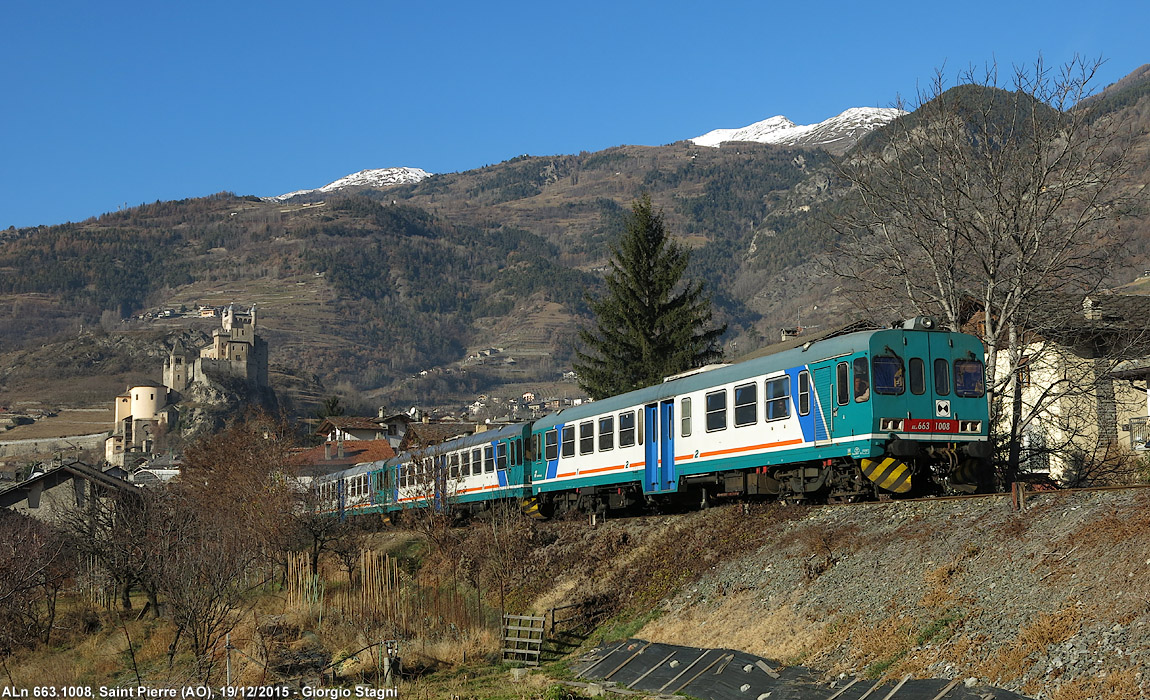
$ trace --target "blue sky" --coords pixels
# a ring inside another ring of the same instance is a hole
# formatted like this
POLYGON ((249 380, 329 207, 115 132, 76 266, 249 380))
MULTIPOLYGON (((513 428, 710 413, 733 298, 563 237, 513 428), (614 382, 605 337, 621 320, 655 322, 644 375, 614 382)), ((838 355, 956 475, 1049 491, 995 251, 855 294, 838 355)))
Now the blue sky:
POLYGON ((1150 2, 1116 2, 880 2, 574 2, 323 2, 7 0, 0 19, 0 228, 77 221, 128 205, 222 192, 266 195, 319 186, 360 169, 410 165, 438 173, 465 170, 523 155, 591 152, 619 144, 658 145, 783 114, 798 124, 815 123, 854 106, 890 106, 899 94, 910 95, 942 65, 952 74, 958 69, 996 59, 1000 66, 1031 63, 1040 53, 1053 64, 1079 54, 1107 59, 1098 79, 1099 89, 1149 61, 1150 2))

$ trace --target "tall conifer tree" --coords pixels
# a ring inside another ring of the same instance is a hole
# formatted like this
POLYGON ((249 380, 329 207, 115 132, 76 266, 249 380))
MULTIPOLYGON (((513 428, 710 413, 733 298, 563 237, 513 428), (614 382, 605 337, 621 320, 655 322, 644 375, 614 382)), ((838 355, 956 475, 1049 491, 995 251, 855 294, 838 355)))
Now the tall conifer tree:
POLYGON ((605 296, 588 302, 595 316, 595 327, 580 329, 581 349, 574 364, 581 387, 596 399, 659 383, 665 377, 713 362, 723 356, 718 340, 727 328, 712 325, 711 300, 701 281, 684 281, 683 276, 689 261, 689 250, 668 237, 661 212, 654 211, 649 195, 645 194, 632 205, 623 236, 612 252, 605 296))

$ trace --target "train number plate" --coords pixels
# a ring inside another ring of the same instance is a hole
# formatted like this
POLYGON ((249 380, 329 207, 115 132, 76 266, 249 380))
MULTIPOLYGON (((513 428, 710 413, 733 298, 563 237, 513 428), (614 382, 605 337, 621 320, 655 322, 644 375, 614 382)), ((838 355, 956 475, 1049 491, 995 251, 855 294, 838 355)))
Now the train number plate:
POLYGON ((958 421, 951 419, 909 419, 906 423, 906 431, 911 432, 936 433, 958 433, 958 421))

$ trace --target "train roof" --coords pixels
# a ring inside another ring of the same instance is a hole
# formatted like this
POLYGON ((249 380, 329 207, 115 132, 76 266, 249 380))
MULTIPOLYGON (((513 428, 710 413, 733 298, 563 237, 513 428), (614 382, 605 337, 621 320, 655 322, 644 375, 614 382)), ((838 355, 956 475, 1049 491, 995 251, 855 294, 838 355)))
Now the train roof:
POLYGON ((469 435, 455 438, 423 448, 406 452, 398 456, 396 460, 400 462, 410 461, 413 454, 422 452, 434 455, 475 446, 488 444, 496 440, 523 436, 524 431, 531 423, 523 422, 508 424, 469 435))
MULTIPOLYGON (((853 354, 869 348, 872 337, 878 334, 902 334, 909 331, 905 328, 876 328, 873 324, 860 322, 846 325, 819 335, 802 337, 764 349, 761 353, 735 363, 702 370, 652 386, 571 408, 566 408, 537 420, 534 424, 536 430, 546 429, 568 422, 641 405, 650 404, 681 394, 693 392, 745 378, 777 372, 829 358, 853 354)), ((937 330, 919 330, 911 332, 946 332, 937 330)))
POLYGON ((378 465, 382 463, 377 461, 360 463, 343 470, 317 476, 312 479, 312 483, 325 483, 343 478, 364 474, 379 468, 378 465))

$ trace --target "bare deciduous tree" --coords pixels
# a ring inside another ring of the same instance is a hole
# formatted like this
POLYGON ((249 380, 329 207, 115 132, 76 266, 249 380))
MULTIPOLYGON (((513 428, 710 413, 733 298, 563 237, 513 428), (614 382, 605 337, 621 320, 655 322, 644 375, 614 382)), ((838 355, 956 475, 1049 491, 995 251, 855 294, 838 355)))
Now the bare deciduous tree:
POLYGON ((55 619, 57 595, 71 568, 65 539, 53 528, 37 520, 6 510, 0 510, 0 651, 8 652, 14 647, 36 642, 48 643, 55 619))
POLYGON ((269 578, 290 544, 288 524, 297 501, 288 430, 282 422, 256 414, 198 442, 186 451, 184 479, 169 492, 168 509, 162 520, 149 524, 149 551, 154 555, 157 584, 167 609, 166 613, 177 626, 177 641, 186 638, 197 661, 199 675, 206 681, 213 672, 216 649, 238 620, 249 590, 269 578))
MULTIPOLYGON (((1118 242, 1110 224, 1128 210, 1132 194, 1122 189, 1131 163, 1128 125, 1115 114, 1095 111, 1088 101, 1100 62, 1077 58, 1055 69, 1039 58, 1032 66, 1015 68, 1010 82, 1002 89, 996 65, 960 73, 958 87, 948 89, 941 70, 903 115, 842 163, 840 174, 853 188, 831 227, 837 238, 828 265, 875 308, 878 301, 893 310, 939 315, 958 330, 978 311, 982 313, 978 331, 987 349, 987 388, 992 407, 1001 406, 1000 393, 1013 406, 1026 337, 1048 328, 1037 301, 1055 295, 1085 295, 1103 282, 1118 242)), ((1015 445, 1025 416, 1016 410, 1004 430, 1015 445)), ((1010 456, 1008 472, 1018 469, 1017 451, 1010 456)))

